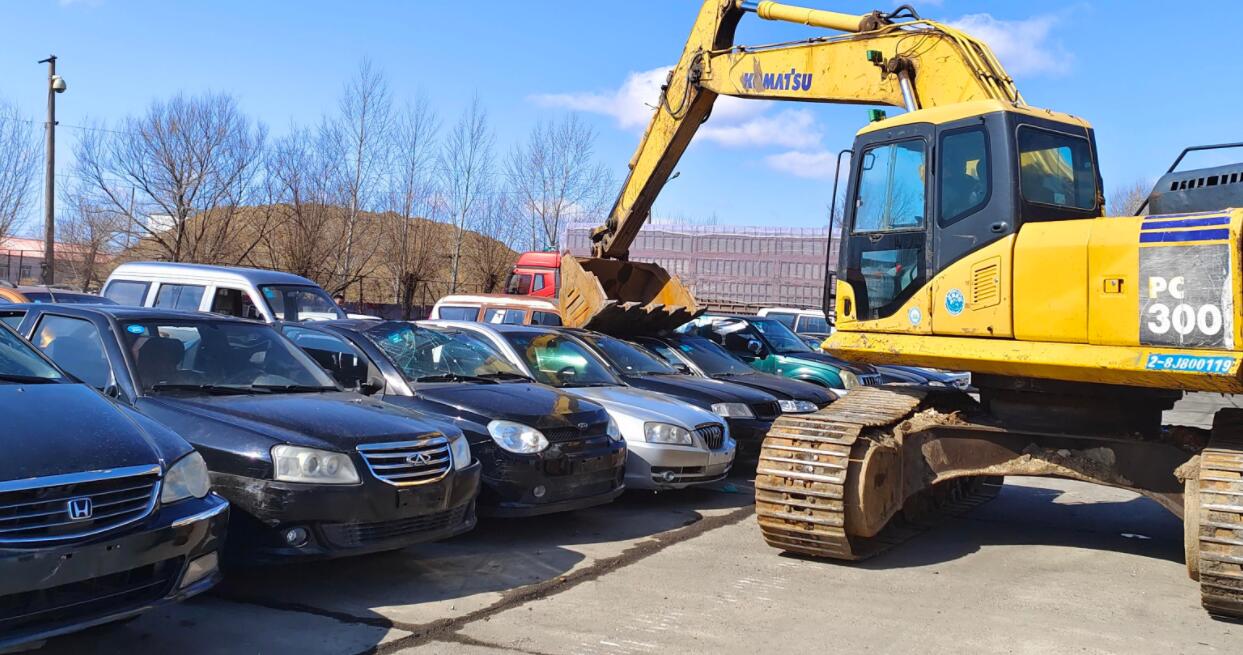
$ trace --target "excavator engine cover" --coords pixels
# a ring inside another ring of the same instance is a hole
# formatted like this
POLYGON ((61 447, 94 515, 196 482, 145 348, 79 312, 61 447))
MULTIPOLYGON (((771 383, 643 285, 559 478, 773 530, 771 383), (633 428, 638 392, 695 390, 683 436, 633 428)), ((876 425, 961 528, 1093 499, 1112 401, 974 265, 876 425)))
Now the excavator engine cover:
POLYGON ((563 323, 568 326, 595 330, 613 334, 634 334, 653 333, 674 328, 702 313, 689 289, 656 264, 597 258, 576 258, 567 254, 562 257, 561 268, 560 305, 563 323))

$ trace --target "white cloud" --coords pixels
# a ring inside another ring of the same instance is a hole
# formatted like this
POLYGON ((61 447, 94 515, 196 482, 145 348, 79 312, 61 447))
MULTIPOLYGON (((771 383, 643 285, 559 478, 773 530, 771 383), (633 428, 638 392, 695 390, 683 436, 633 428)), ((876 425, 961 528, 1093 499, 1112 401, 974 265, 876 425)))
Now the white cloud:
POLYGON ((1019 75, 1060 74, 1068 71, 1073 57, 1058 44, 1050 41, 1051 32, 1059 20, 1057 16, 1048 15, 1019 20, 1000 20, 987 13, 966 15, 948 24, 986 42, 1010 73, 1019 75))
MULTIPOLYGON (((697 140, 714 142, 723 146, 736 148, 773 146, 791 148, 818 143, 821 133, 811 112, 803 109, 790 109, 772 112, 773 102, 721 97, 714 104, 710 119, 697 133, 697 140)), ((648 124, 659 101, 660 86, 665 82, 669 68, 663 68, 631 73, 617 90, 609 91, 534 95, 530 98, 537 104, 611 116, 622 129, 642 129, 648 124)))
POLYGON ((795 176, 810 179, 833 180, 836 155, 826 150, 822 150, 804 151, 797 150, 766 156, 764 160, 766 165, 775 170, 795 176))

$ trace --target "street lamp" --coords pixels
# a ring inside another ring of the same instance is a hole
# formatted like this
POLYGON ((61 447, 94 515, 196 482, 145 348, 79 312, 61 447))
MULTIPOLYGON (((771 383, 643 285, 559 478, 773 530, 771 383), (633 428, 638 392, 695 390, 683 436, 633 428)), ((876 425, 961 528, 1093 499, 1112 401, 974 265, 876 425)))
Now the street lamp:
POLYGON ((46 59, 37 62, 48 64, 48 97, 47 120, 45 124, 46 136, 45 205, 45 242, 42 275, 44 285, 51 286, 55 281, 55 232, 54 209, 55 133, 55 99, 57 94, 62 93, 68 88, 63 78, 56 74, 56 55, 51 55, 46 59))

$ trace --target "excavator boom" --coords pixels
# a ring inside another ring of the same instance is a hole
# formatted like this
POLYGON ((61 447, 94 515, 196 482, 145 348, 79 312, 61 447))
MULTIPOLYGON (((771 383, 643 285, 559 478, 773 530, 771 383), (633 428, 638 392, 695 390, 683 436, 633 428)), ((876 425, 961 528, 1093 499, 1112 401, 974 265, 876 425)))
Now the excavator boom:
MULTIPOLYGON (((703 4, 681 56, 662 88, 655 113, 629 164, 629 172, 605 223, 592 232, 594 258, 624 261, 653 204, 700 125, 707 121, 719 94, 743 98, 828 103, 892 105, 910 110, 988 99, 1019 105, 1023 101, 1012 81, 986 45, 950 27, 919 18, 908 6, 891 13, 852 15, 769 2, 709 0, 703 4), (735 30, 741 18, 750 11, 767 20, 784 21, 842 32, 790 43, 752 47, 733 44, 735 30)), ((569 257, 563 266, 574 272, 562 282, 561 301, 571 324, 586 328, 623 322, 640 331, 667 328, 698 312, 692 295, 679 281, 659 271, 569 257)))

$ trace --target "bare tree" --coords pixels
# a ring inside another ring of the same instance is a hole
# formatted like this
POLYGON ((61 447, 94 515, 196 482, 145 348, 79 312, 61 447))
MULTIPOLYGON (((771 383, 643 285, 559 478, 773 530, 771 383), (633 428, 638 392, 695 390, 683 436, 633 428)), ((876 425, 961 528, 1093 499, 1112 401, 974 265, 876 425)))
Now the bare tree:
POLYGON ((459 119, 449 134, 443 146, 438 165, 441 181, 441 191, 448 215, 455 227, 450 276, 450 293, 455 292, 459 282, 459 271, 463 245, 468 227, 468 221, 473 218, 476 205, 491 185, 494 165, 493 156, 494 137, 488 123, 487 115, 476 95, 468 109, 459 119))
POLYGON ((263 229, 250 226, 241 230, 240 210, 253 198, 267 131, 244 115, 232 96, 215 94, 188 97, 180 94, 167 101, 155 101, 144 115, 126 117, 115 131, 101 128, 88 130, 76 147, 75 174, 92 186, 89 205, 124 216, 138 232, 149 255, 163 260, 234 263, 244 260, 258 242, 263 229))
POLYGON ((511 193, 494 192, 481 199, 473 225, 474 232, 466 240, 464 261, 469 262, 472 278, 476 280, 482 293, 497 293, 503 291, 503 285, 516 260, 516 253, 513 248, 524 236, 524 229, 518 204, 511 193))
POLYGON ((1106 205, 1106 215, 1122 217, 1128 217, 1137 215, 1140 205, 1147 199, 1152 188, 1152 184, 1149 180, 1139 179, 1125 185, 1115 188, 1110 192, 1106 205))
POLYGON ((394 297, 401 306, 404 320, 412 318, 415 290, 430 280, 438 266, 440 255, 435 238, 436 226, 430 219, 436 215, 435 167, 438 120, 425 98, 420 97, 416 102, 404 108, 395 122, 393 140, 392 177, 387 203, 389 213, 384 224, 382 257, 394 281, 394 297))
POLYGON ((324 283, 331 273, 326 266, 333 258, 341 223, 340 210, 333 205, 336 200, 334 183, 338 163, 322 153, 320 135, 316 132, 295 128, 286 136, 276 141, 268 151, 265 176, 268 201, 277 217, 262 235, 264 252, 268 264, 278 269, 292 272, 324 283))
POLYGON ((38 150, 38 142, 34 135, 34 125, 23 118, 14 105, 0 101, 0 241, 11 236, 17 226, 26 218, 38 180, 38 165, 41 160, 38 150))
POLYGON ((559 250, 561 229, 566 221, 585 217, 597 219, 606 208, 613 182, 607 169, 593 161, 595 132, 575 115, 570 115, 558 123, 541 122, 533 128, 525 144, 515 147, 507 160, 506 171, 510 186, 516 193, 531 228, 531 250, 551 249, 559 250))
POLYGON ((58 240, 61 244, 57 265, 66 267, 82 291, 94 290, 103 280, 115 257, 124 245, 128 217, 113 210, 91 204, 92 193, 80 181, 64 187, 61 196, 61 214, 56 225, 58 240))
POLYGON ((392 113, 389 88, 383 74, 368 60, 363 60, 354 76, 345 85, 339 104, 339 116, 324 122, 321 129, 324 155, 339 163, 336 182, 337 202, 345 210, 344 222, 332 268, 332 278, 324 285, 334 292, 343 291, 361 278, 378 249, 378 240, 361 238, 369 231, 367 210, 374 209, 381 179, 388 164, 392 113))

